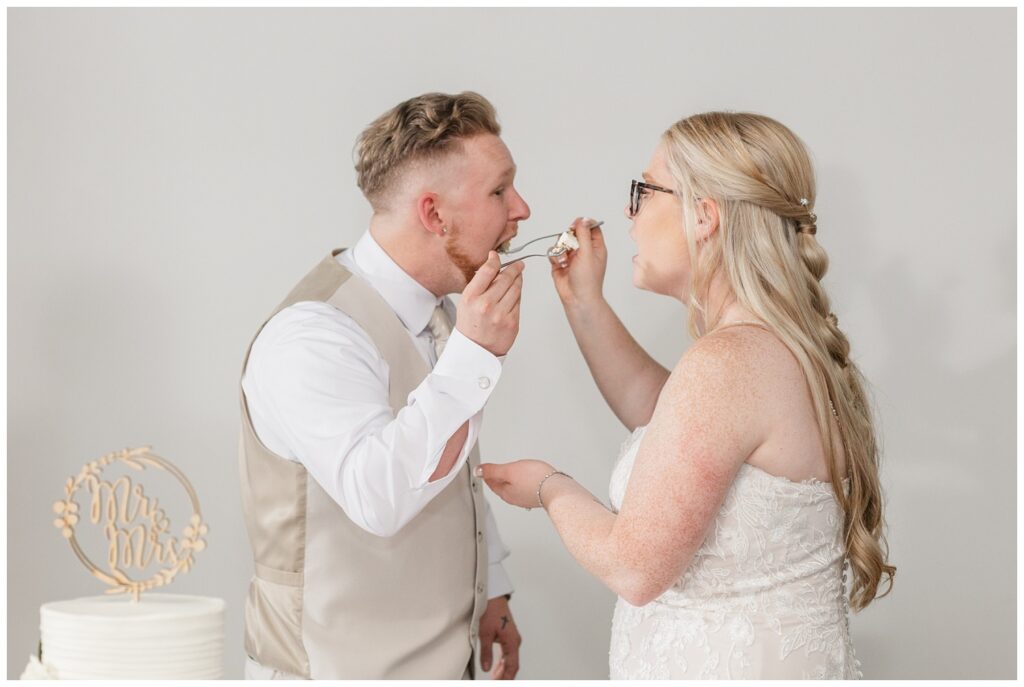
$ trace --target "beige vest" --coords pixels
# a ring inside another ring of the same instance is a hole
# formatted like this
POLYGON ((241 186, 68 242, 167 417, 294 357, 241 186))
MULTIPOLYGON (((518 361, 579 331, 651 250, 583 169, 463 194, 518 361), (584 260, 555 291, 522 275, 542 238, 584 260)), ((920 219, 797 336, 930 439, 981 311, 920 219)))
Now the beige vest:
MULTIPOLYGON (((479 620, 486 604, 487 557, 481 487, 471 470, 480 462, 476 447, 457 477, 394 537, 380 538, 356 526, 299 463, 278 456, 261 443, 254 432, 243 392, 241 402, 241 480, 244 515, 256 566, 245 607, 245 649, 262 666, 309 678, 350 679, 461 679, 472 660, 479 620)), ((299 301, 325 301, 349 315, 372 339, 388 365, 390 403, 396 415, 430 370, 394 311, 372 287, 336 262, 337 249, 308 274, 269 316, 299 301)))

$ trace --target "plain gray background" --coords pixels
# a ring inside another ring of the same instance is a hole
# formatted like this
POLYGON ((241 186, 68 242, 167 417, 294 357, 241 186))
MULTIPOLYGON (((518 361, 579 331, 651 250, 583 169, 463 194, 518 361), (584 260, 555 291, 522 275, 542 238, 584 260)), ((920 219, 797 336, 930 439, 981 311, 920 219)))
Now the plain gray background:
MULTIPOLYGON (((369 210, 355 186, 351 152, 357 133, 383 110, 421 92, 477 90, 494 101, 519 170, 517 185, 534 212, 519 232, 523 238, 561 230, 577 214, 604 218, 610 253, 606 295, 636 338, 669 367, 689 345, 680 304, 632 288, 625 206, 629 180, 642 172, 661 131, 686 114, 711 109, 752 110, 773 116, 793 128, 811 148, 818 170, 818 236, 833 261, 825 282, 856 359, 872 383, 880 418, 892 561, 899 569, 894 593, 850 620, 865 676, 872 678, 1012 678, 1016 675, 1015 384, 1016 310, 1015 284, 1016 10, 925 9, 562 9, 306 9, 13 9, 8 11, 8 662, 8 676, 17 676, 38 639, 38 606, 47 601, 100 593, 51 524, 50 505, 83 462, 123 447, 149 444, 192 477, 211 527, 208 549, 170 591, 221 596, 229 602, 227 677, 242 675, 242 607, 251 561, 241 518, 236 466, 238 375, 244 349, 262 318, 330 248, 352 244, 367 225, 369 210)), ((537 261, 527 271, 521 334, 489 406, 481 441, 485 461, 546 458, 605 498, 611 465, 627 433, 600 399, 564 320, 545 265, 537 261)), ((571 561, 542 513, 517 511, 491 498, 503 536, 513 552, 506 565, 517 589, 512 605, 523 637, 521 678, 605 678, 613 595, 571 561)))

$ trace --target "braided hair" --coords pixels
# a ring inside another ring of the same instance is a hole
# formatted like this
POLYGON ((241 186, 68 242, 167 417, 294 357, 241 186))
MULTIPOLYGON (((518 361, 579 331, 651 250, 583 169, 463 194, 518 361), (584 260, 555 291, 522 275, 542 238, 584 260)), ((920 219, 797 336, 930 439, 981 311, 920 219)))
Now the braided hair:
POLYGON ((815 179, 807 148, 791 130, 769 117, 748 113, 708 112, 679 120, 663 134, 662 143, 682 204, 693 273, 689 298, 689 331, 694 340, 702 336, 696 321, 704 322, 704 331, 711 331, 717 323, 717 314, 707 312, 706 299, 714 275, 723 275, 736 301, 770 326, 796 357, 807 379, 823 441, 833 492, 844 513, 844 543, 852 574, 849 605, 857 611, 890 591, 896 568, 887 562, 888 547, 884 533, 882 491, 878 473, 879 449, 863 377, 850 357, 851 345, 841 328, 821 281, 828 269, 829 258, 817 238, 817 217, 814 213, 815 179), (698 249, 692 227, 696 227, 697 204, 684 200, 711 197, 719 207, 719 230, 698 249), (839 441, 846 457, 845 469, 840 467, 839 441), (884 576, 889 585, 882 595, 878 590, 884 576), (849 479, 849 493, 843 490, 843 479, 849 479))

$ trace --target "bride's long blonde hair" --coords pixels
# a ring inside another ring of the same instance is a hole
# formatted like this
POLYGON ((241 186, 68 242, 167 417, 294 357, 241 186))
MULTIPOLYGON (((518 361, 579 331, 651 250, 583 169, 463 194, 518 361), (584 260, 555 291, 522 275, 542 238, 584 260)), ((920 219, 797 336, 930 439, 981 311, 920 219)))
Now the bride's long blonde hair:
POLYGON ((884 533, 882 492, 878 472, 879 451, 862 374, 849 357, 850 345, 830 307, 829 299, 820 282, 828 267, 828 256, 816 239, 815 182, 809 154, 800 139, 785 126, 768 117, 747 113, 709 112, 685 118, 668 129, 662 137, 669 169, 675 180, 682 207, 692 268, 689 331, 695 341, 699 336, 697 317, 710 332, 718 322, 719 313, 706 312, 707 295, 713 277, 720 273, 738 303, 769 325, 796 357, 807 380, 824 445, 833 491, 845 514, 845 546, 853 575, 849 604, 857 611, 891 590, 895 567, 887 563, 888 547, 884 533), (695 235, 698 197, 715 200, 719 214, 719 230, 697 250, 695 235), (846 458, 846 473, 840 473, 832 423, 830 400, 835 413, 846 458), (880 596, 878 591, 883 575, 889 586, 880 596), (849 495, 842 490, 842 479, 849 477, 849 495))

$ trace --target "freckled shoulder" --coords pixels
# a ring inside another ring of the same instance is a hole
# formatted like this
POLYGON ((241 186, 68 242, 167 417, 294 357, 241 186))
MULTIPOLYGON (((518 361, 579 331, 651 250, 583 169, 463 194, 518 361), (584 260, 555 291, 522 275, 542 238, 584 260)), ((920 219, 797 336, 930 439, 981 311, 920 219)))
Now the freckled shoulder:
POLYGON ((690 350, 694 350, 700 346, 715 351, 724 357, 735 368, 737 373, 747 372, 754 373, 775 361, 780 353, 789 351, 773 332, 758 326, 732 326, 713 332, 701 338, 690 350))
POLYGON ((756 375, 757 371, 775 355, 774 347, 778 344, 773 334, 759 327, 748 326, 744 327, 731 327, 711 333, 699 339, 680 359, 677 369, 686 370, 694 370, 705 369, 719 373, 735 381, 750 379, 749 375, 756 375))
POLYGON ((671 405, 689 402, 700 404, 704 413, 715 411, 735 417, 743 415, 742 410, 750 405, 752 392, 761 387, 768 368, 774 366, 778 353, 775 348, 781 345, 772 334, 758 327, 731 327, 702 337, 682 356, 673 370, 664 390, 664 400, 671 405))
POLYGON ((751 398, 752 379, 755 374, 758 344, 752 337, 723 332, 701 337, 678 361, 659 397, 642 449, 674 456, 681 469, 700 472, 705 485, 714 483, 727 488, 740 464, 763 439, 763 423, 758 421, 757 402, 751 398))

